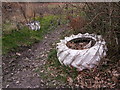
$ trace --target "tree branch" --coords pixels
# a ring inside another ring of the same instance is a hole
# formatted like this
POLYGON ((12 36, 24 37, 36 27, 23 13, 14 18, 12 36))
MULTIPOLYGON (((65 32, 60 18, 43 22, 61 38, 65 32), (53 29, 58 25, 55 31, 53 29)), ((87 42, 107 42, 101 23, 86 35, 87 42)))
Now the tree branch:
POLYGON ((88 23, 82 28, 80 29, 83 29, 93 23, 96 18, 102 14, 107 13, 105 12, 101 12, 99 13, 88 23))

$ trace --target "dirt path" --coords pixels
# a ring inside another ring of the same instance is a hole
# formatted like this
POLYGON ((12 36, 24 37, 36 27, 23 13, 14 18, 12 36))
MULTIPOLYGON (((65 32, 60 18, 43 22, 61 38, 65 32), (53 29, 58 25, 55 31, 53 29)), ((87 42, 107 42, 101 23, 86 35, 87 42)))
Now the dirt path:
MULTIPOLYGON (((4 56, 3 59, 3 88, 33 88, 42 87, 46 87, 46 83, 42 80, 40 75, 38 75, 40 74, 34 71, 38 68, 41 68, 45 63, 47 59, 47 54, 51 48, 51 44, 53 44, 57 39, 58 41, 60 37, 62 32, 65 30, 66 30, 67 26, 61 26, 56 29, 45 35, 43 40, 29 48, 29 47, 24 49, 22 53, 21 51, 17 53, 10 53, 10 55, 4 56)), ((42 73, 42 70, 41 71, 42 73)))

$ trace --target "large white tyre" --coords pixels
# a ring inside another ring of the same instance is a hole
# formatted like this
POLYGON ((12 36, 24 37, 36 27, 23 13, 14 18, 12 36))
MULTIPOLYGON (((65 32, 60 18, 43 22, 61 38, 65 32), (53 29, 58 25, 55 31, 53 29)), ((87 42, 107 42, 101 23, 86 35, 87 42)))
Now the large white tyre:
POLYGON ((71 66, 77 68, 78 71, 80 71, 84 69, 88 69, 92 68, 99 63, 100 59, 104 57, 105 55, 106 57, 106 52, 107 50, 104 39, 102 39, 101 35, 89 34, 87 33, 83 34, 79 33, 78 35, 72 35, 69 37, 65 37, 65 39, 64 40, 60 40, 60 43, 57 43, 57 54, 58 60, 59 60, 61 64, 68 66, 71 66), (76 38, 90 38, 92 39, 90 40, 95 42, 93 46, 88 44, 91 44, 89 43, 85 46, 87 47, 86 49, 78 50, 69 48, 66 44, 70 41, 74 39, 78 39, 76 38))

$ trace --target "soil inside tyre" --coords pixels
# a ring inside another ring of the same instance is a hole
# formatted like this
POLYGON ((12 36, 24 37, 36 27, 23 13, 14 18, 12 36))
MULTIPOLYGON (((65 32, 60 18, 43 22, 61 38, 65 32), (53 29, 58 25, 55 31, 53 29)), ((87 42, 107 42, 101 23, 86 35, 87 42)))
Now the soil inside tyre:
POLYGON ((87 38, 83 37, 85 38, 76 38, 69 41, 68 41, 66 45, 68 45, 66 46, 72 49, 79 50, 87 49, 85 46, 90 43, 91 40, 91 44, 89 48, 95 45, 95 40, 91 38, 87 38))

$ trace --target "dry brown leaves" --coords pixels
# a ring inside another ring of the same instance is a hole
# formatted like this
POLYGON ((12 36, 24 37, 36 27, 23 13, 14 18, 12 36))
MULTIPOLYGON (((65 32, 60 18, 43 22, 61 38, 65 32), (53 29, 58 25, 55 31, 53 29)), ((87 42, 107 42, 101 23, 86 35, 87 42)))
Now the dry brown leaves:
POLYGON ((71 77, 67 77, 67 80, 70 86, 71 85, 73 84, 73 79, 71 77))
POLYGON ((79 42, 81 43, 68 42, 67 45, 69 48, 79 50, 85 49, 84 46, 85 46, 89 43, 83 42, 84 43, 79 42))
POLYGON ((105 88, 103 87, 112 88, 116 88, 117 85, 118 87, 120 80, 119 79, 120 75, 118 71, 114 69, 112 70, 108 69, 103 72, 100 71, 98 72, 85 71, 84 73, 84 71, 80 73, 77 77, 77 80, 79 84, 83 89, 85 87, 90 88, 102 88, 100 87, 105 88))

